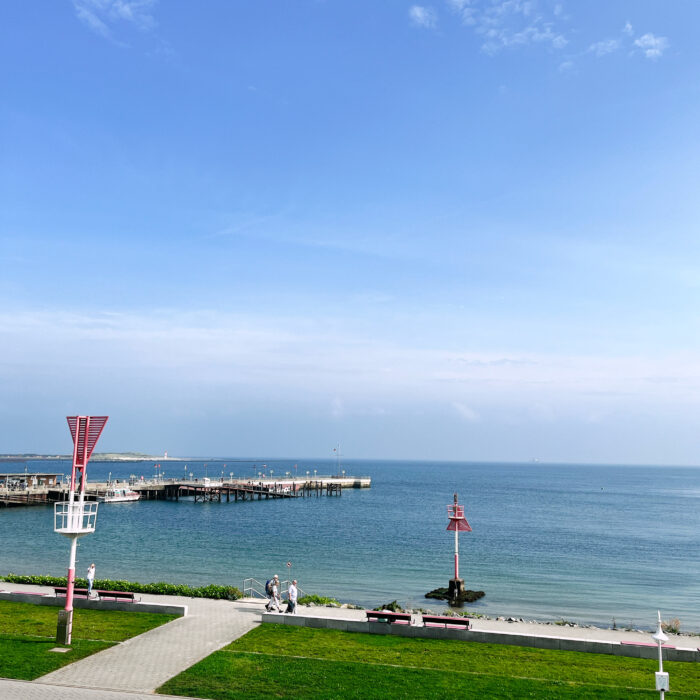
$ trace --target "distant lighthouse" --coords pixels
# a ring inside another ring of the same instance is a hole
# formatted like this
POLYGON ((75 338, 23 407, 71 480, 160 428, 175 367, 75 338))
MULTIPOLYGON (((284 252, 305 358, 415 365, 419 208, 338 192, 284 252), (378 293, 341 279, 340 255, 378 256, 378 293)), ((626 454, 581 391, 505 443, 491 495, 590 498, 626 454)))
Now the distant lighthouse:
POLYGON ((168 452, 166 451, 164 452, 164 456, 163 458, 167 460, 168 458, 168 452))

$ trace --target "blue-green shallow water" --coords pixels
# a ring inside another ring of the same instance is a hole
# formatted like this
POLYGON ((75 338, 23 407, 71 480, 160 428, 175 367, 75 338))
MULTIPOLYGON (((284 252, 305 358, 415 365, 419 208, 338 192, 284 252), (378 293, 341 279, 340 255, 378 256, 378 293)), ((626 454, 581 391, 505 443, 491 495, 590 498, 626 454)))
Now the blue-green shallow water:
MULTIPOLYGON (((288 559, 303 589, 370 607, 395 599, 413 606, 441 607, 423 598, 424 592, 446 584, 452 574, 453 535, 446 530, 446 507, 456 489, 474 531, 461 536, 461 573, 468 587, 487 591, 485 599, 467 607, 489 614, 546 619, 561 618, 609 626, 614 616, 618 625, 653 626, 657 607, 665 618, 679 617, 686 631, 700 631, 700 468, 346 461, 342 466, 349 474, 373 476, 371 490, 347 489, 341 497, 202 504, 158 501, 100 505, 96 533, 80 540, 78 575, 94 560, 100 577, 150 581, 162 580, 194 584, 229 583, 240 586, 248 575, 263 580, 275 572, 285 579, 288 559)), ((0 572, 65 574, 69 542, 52 532, 52 508, 0 509, 0 572)), ((89 464, 89 480, 153 473, 153 463, 93 463, 89 464)), ((67 462, 29 462, 29 471, 69 471, 67 462)), ((335 474, 335 464, 317 461, 299 468, 335 474)), ((226 463, 225 473, 252 474, 251 465, 226 463)), ((164 463, 166 477, 184 473, 184 464, 164 463)), ((293 469, 294 461, 274 463, 276 475, 293 469)), ((209 477, 219 475, 224 465, 208 462, 209 477)), ((188 469, 204 477, 203 463, 188 462, 188 469)), ((3 470, 25 470, 22 465, 3 465, 3 470)))

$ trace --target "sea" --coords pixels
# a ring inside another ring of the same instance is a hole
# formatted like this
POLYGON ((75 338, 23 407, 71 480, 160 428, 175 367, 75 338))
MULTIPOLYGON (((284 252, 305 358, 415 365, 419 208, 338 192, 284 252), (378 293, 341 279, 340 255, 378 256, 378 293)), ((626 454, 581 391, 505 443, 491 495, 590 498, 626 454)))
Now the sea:
MULTIPOLYGON (((682 631, 700 632, 700 467, 509 463, 344 460, 342 465, 330 460, 230 460, 152 462, 89 462, 87 480, 128 479, 130 475, 152 479, 159 471, 165 477, 255 477, 264 463, 273 476, 340 473, 372 477, 371 489, 345 489, 341 496, 237 502, 149 501, 100 505, 95 533, 79 540, 77 572, 81 576, 92 561, 96 563, 97 577, 145 582, 166 581, 193 585, 228 584, 243 588, 244 579, 297 578, 301 590, 372 608, 396 600, 405 607, 443 610, 445 604, 424 598, 426 592, 447 585, 454 568, 454 532, 447 532, 447 507, 456 492, 473 531, 460 534, 460 573, 467 589, 484 590, 485 596, 465 609, 485 615, 647 629, 653 629, 658 609, 664 619, 679 618, 682 631)), ((53 507, 0 508, 0 573, 66 575, 70 541, 53 532, 53 507)), ((3 463, 2 471, 70 473, 68 460, 3 463)))

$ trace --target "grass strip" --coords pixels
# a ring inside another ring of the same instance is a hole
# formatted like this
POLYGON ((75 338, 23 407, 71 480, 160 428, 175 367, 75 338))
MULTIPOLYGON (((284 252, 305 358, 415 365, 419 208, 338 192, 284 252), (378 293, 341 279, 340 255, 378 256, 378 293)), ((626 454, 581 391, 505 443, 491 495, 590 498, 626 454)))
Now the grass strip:
MULTIPOLYGON (((280 656, 298 656, 341 661, 348 660, 451 671, 463 670, 525 678, 533 677, 584 683, 595 679, 596 684, 607 684, 631 687, 647 688, 658 666, 657 661, 599 654, 448 640, 408 638, 389 635, 375 635, 282 625, 265 624, 260 626, 226 647, 231 650, 273 652, 280 656)), ((671 673, 675 691, 700 694, 700 664, 680 662, 667 662, 663 667, 671 673)))
POLYGON ((67 653, 59 653, 49 651, 57 646, 54 640, 31 638, 15 635, 0 634, 0 677, 24 680, 32 680, 73 662, 110 647, 115 643, 83 640, 75 641, 67 653))
POLYGON ((407 698, 481 697, 490 699, 543 698, 554 700, 622 700, 657 697, 654 692, 632 688, 603 687, 584 684, 570 684, 562 681, 513 678, 505 676, 471 675, 447 671, 383 666, 357 662, 270 656, 244 652, 233 654, 221 651, 213 654, 184 673, 172 679, 157 690, 162 693, 209 698, 220 700, 276 698, 360 698, 364 699, 407 698))
MULTIPOLYGON (((73 620, 73 639, 104 640, 110 642, 120 642, 178 618, 176 616, 156 613, 85 609, 75 609, 73 620)), ((0 601, 0 634, 56 638, 57 616, 59 608, 12 601, 0 601)))
MULTIPOLYGON (((236 698, 290 697, 309 698, 441 698, 463 692, 467 697, 508 698, 598 699, 655 698, 654 681, 655 661, 577 652, 557 651, 446 640, 418 639, 266 624, 259 627, 167 682, 158 692, 225 700, 236 698)), ((670 662, 664 666, 670 671, 674 697, 700 697, 700 672, 698 664, 670 662)))
POLYGON ((0 601, 0 677, 24 680, 32 680, 59 668, 173 620, 178 616, 148 613, 78 609, 74 610, 73 627, 73 641, 68 652, 62 653, 49 651, 57 646, 55 640, 58 608, 11 601, 0 601))
MULTIPOLYGON (((389 664, 377 662, 362 661, 357 663, 361 663, 370 666, 375 666, 391 668, 399 668, 442 672, 446 669, 428 667, 423 667, 419 668, 398 664, 389 664)), ((474 670, 460 669, 449 669, 449 673, 463 674, 477 676, 487 676, 496 677, 496 674, 474 670)), ((221 653, 238 654, 258 655, 280 659, 279 655, 262 652, 243 652, 230 649, 223 649, 221 653)), ((549 681, 554 679, 530 675, 522 677, 513 676, 511 677, 520 680, 549 681)), ((646 688, 624 686, 616 685, 604 684, 600 687, 611 687, 619 689, 634 690, 646 690, 646 688)), ((296 656, 287 656, 286 659, 302 659, 313 660, 334 661, 331 659, 310 659, 310 657, 296 656)), ((572 681, 561 681, 570 685, 582 685, 582 682, 572 681)), ((596 686, 596 683, 587 682, 586 685, 591 686, 596 686)))

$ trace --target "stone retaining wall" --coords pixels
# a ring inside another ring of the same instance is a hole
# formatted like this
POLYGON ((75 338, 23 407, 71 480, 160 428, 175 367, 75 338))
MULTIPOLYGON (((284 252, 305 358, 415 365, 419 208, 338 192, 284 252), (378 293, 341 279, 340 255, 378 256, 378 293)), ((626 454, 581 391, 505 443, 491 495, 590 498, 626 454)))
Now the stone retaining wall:
MULTIPOLYGON (((183 616, 187 616, 187 605, 179 605, 120 601, 100 600, 90 600, 82 598, 73 598, 73 608, 86 609, 115 610, 129 612, 147 612, 183 616)), ((4 600, 59 607, 65 606, 65 597, 57 597, 53 595, 0 591, 0 600, 4 600)))

